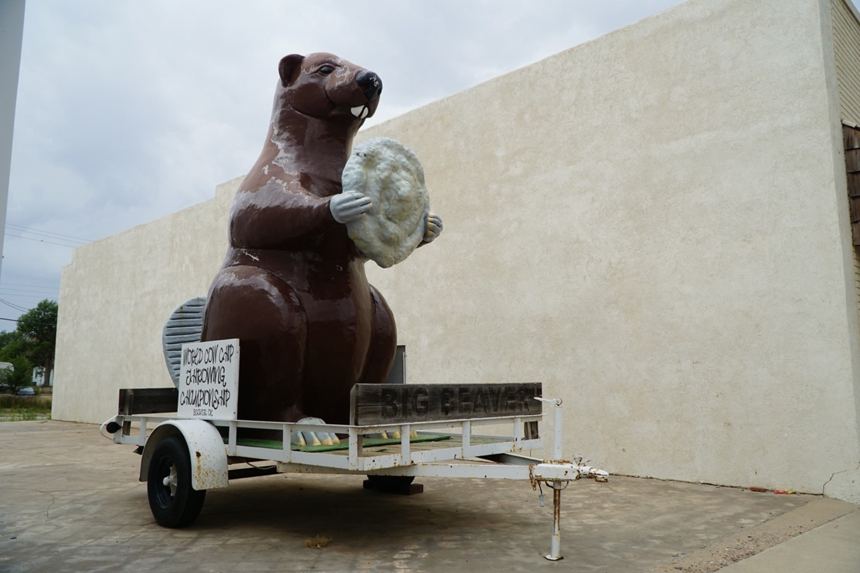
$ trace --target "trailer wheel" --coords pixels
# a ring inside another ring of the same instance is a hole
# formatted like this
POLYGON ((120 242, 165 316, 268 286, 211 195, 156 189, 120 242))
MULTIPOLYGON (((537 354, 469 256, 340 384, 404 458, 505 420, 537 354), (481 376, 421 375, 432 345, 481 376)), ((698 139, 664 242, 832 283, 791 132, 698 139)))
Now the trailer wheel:
POLYGON ((164 527, 175 528, 187 526, 195 520, 201 511, 206 491, 195 491, 191 485, 191 466, 187 445, 181 436, 172 435, 167 437, 156 446, 149 468, 147 482, 148 499, 152 513, 158 523, 164 527))

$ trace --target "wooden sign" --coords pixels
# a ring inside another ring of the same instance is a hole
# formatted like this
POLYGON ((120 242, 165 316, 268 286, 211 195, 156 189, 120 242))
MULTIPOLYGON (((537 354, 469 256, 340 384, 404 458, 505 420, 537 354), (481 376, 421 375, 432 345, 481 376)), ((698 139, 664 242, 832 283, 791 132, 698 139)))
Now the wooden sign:
POLYGON ((232 339, 197 343, 182 344, 181 363, 178 391, 178 407, 177 412, 180 417, 235 420, 237 415, 239 363, 239 339, 232 339))
POLYGON ((542 403, 533 398, 542 396, 542 383, 511 383, 507 384, 425 385, 407 384, 356 384, 351 391, 350 425, 364 425, 437 421, 532 415, 541 415, 542 403))
POLYGON ((177 407, 178 393, 176 387, 166 388, 120 389, 118 414, 123 415, 175 412, 177 407))

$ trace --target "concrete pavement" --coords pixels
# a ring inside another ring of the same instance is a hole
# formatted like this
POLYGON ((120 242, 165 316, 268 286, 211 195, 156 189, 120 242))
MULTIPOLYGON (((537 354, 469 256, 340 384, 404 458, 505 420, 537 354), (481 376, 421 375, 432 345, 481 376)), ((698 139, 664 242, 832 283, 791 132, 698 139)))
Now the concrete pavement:
POLYGON ((608 483, 575 482, 563 493, 562 544, 563 561, 554 564, 541 558, 548 550, 552 517, 550 504, 542 508, 528 483, 461 479, 423 479, 425 494, 401 496, 361 489, 361 476, 270 476, 232 482, 228 489, 209 491, 201 516, 189 529, 169 530, 156 525, 148 508, 145 485, 137 480, 139 459, 128 446, 117 446, 99 436, 96 426, 50 421, 0 423, 0 572, 78 571, 524 571, 718 571, 747 572, 772 571, 860 571, 856 540, 860 539, 860 514, 854 505, 813 496, 755 493, 746 490, 613 476, 608 483), (304 542, 318 535, 331 539, 324 549, 308 549, 304 542), (733 565, 729 563, 758 551, 762 553, 733 565), (814 565, 798 560, 797 553, 811 558, 814 565))
POLYGON ((860 569, 860 510, 856 510, 846 515, 809 532, 794 538, 780 545, 775 546, 736 564, 722 569, 723 573, 770 573, 778 571, 804 571, 808 572, 825 570, 829 573, 858 573, 860 569))

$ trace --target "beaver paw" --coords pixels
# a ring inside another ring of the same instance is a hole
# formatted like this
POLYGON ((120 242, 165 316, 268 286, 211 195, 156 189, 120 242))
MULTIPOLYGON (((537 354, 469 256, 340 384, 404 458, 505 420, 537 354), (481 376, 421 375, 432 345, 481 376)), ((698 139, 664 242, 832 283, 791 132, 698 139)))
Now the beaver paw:
MULTIPOLYGON (((332 432, 316 432, 305 430, 294 430, 291 435, 291 443, 296 445, 303 446, 335 445, 341 443, 336 434, 332 432)), ((325 423, 322 419, 309 417, 297 420, 296 424, 313 424, 324 425, 325 423)))
POLYGON ((330 210, 335 221, 344 224, 356 219, 371 209, 373 205, 371 199, 362 193, 358 191, 351 190, 332 197, 329 206, 330 210))
POLYGON ((423 239, 423 242, 428 243, 436 239, 443 230, 442 219, 437 215, 429 212, 425 221, 425 231, 423 239))
MULTIPOLYGON (((402 435, 400 431, 396 430, 386 430, 379 434, 370 434, 365 437, 376 439, 400 439, 402 435)), ((418 433, 414 430, 410 430, 410 440, 418 437, 418 433)))

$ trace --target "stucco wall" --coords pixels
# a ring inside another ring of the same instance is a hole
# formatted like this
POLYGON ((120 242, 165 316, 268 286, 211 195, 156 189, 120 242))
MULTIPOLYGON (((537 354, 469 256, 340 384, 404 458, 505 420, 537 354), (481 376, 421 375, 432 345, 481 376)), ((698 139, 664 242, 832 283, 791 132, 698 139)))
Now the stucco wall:
MULTIPOLYGON (((693 0, 667 12, 377 126, 362 136, 384 135, 403 141, 422 158, 434 208, 446 222, 443 237, 391 270, 368 265, 369 275, 394 309, 401 341, 407 345, 411 382, 545 382, 545 394, 565 399, 567 452, 583 452, 597 465, 619 473, 715 483, 796 489, 860 501, 855 357, 860 356, 846 198, 839 184, 838 109, 829 0, 693 0)), ((168 384, 158 348, 162 319, 177 302, 204 291, 223 254, 228 200, 224 191, 217 200, 79 250, 63 277, 55 417, 98 422, 113 413, 117 387, 168 384), (132 311, 109 322, 99 314, 124 304, 132 311), (204 248, 178 249, 191 236, 211 243, 204 248), (183 238, 185 223, 198 230, 183 238)))
MULTIPOLYGON (((833 93, 828 92, 822 34, 829 6, 815 1, 785 3, 778 0, 695 0, 660 15, 393 120, 367 133, 401 139, 423 159, 435 208, 445 219, 445 234, 392 272, 373 271, 371 278, 390 301, 409 351, 412 380, 482 382, 543 380, 547 393, 565 398, 569 447, 615 472, 687 480, 821 492, 834 473, 858 467, 855 392, 856 329, 844 196, 835 191, 833 93)), ((829 483, 828 494, 858 498, 857 482, 829 483)))
POLYGON ((118 388, 167 387, 172 385, 162 355, 161 334, 166 319, 175 307, 191 297, 206 295, 212 278, 222 263, 227 247, 227 218, 232 199, 241 177, 218 186, 213 199, 166 217, 76 249, 71 264, 63 269, 60 290, 55 380, 52 418, 85 422, 99 422, 116 413, 118 388))

